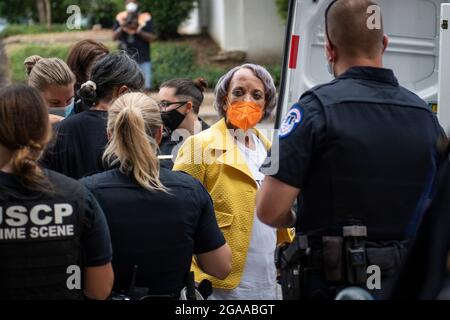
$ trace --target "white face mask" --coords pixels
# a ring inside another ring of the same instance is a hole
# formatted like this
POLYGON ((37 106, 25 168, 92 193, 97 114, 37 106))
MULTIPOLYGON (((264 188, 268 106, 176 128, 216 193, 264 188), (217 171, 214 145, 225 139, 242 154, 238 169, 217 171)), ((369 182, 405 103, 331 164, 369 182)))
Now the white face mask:
POLYGON ((127 4, 126 7, 127 12, 131 12, 132 13, 137 11, 138 9, 138 5, 136 3, 132 2, 131 2, 127 4))

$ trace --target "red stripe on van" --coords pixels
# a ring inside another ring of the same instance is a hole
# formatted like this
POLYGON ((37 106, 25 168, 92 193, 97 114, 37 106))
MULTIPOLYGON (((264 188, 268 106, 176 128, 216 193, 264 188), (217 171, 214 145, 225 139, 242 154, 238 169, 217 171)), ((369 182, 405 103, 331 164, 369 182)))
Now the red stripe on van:
POLYGON ((296 35, 292 35, 291 44, 290 57, 289 64, 289 68, 292 69, 296 69, 297 67, 297 62, 298 52, 299 46, 300 36, 296 35))

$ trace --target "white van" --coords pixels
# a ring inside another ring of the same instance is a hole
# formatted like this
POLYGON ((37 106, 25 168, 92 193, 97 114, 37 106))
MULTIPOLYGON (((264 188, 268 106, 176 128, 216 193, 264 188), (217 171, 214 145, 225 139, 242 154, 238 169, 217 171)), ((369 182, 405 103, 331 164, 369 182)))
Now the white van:
MULTIPOLYGON (((433 110, 438 112, 439 119, 446 132, 450 127, 450 32, 448 28, 448 21, 450 17, 450 1, 436 0, 377 0, 382 12, 385 33, 389 36, 390 42, 384 56, 384 67, 393 69, 401 85, 416 93, 423 99, 429 103, 433 110)), ((284 116, 292 105, 297 102, 302 93, 316 85, 328 82, 333 79, 327 71, 327 63, 325 57, 324 43, 325 39, 324 16, 325 10, 332 0, 291 0, 290 4, 286 35, 285 51, 280 90, 280 95, 275 126, 278 128, 284 116)))

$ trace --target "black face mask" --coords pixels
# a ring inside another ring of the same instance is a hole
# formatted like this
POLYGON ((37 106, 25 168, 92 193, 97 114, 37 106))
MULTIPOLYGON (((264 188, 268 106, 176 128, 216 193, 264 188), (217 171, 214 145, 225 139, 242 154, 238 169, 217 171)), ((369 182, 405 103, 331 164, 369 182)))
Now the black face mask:
POLYGON ((176 129, 177 129, 184 119, 185 119, 186 115, 181 113, 177 111, 178 108, 167 112, 161 112, 161 115, 164 126, 170 130, 172 132, 176 129))

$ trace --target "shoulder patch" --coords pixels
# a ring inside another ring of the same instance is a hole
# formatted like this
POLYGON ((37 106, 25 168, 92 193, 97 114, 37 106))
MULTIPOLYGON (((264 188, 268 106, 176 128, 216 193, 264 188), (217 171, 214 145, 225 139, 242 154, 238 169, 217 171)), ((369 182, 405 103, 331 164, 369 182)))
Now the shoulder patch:
POLYGON ((303 110, 299 104, 297 103, 298 104, 294 104, 285 117, 282 122, 279 131, 279 138, 284 138, 286 137, 301 123, 303 115, 303 110))

